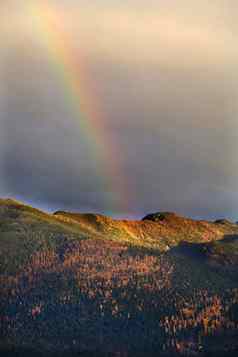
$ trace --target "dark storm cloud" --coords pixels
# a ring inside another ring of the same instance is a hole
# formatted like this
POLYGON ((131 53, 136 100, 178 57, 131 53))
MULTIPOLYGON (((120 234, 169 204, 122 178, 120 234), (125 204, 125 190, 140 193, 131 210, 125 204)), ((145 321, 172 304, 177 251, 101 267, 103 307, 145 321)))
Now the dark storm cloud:
POLYGON ((110 7, 106 1, 94 7, 85 7, 83 16, 72 0, 71 5, 62 2, 69 39, 85 52, 87 60, 86 73, 91 79, 88 85, 100 103, 100 113, 107 121, 105 137, 110 137, 120 156, 120 175, 126 179, 128 196, 128 211, 122 211, 117 198, 116 187, 108 185, 105 168, 97 158, 93 137, 83 131, 79 124, 80 120, 71 109, 67 100, 60 80, 49 64, 47 53, 35 37, 34 31, 30 31, 26 16, 12 13, 15 29, 7 27, 8 39, 1 48, 1 106, 0 139, 2 180, 0 194, 14 196, 46 207, 99 211, 108 211, 112 209, 115 215, 138 215, 157 210, 175 210, 183 214, 208 217, 225 216, 236 218, 238 207, 237 181, 238 173, 236 154, 238 130, 237 115, 237 81, 235 77, 238 55, 237 40, 238 32, 234 14, 237 10, 236 3, 230 2, 231 9, 218 1, 209 6, 206 2, 196 3, 196 18, 186 6, 186 0, 161 9, 155 4, 151 13, 148 7, 138 7, 137 16, 132 10, 136 3, 131 1, 123 7, 114 2, 110 7), (158 17, 163 26, 158 26, 158 17), (75 21, 79 16, 82 21, 75 21))

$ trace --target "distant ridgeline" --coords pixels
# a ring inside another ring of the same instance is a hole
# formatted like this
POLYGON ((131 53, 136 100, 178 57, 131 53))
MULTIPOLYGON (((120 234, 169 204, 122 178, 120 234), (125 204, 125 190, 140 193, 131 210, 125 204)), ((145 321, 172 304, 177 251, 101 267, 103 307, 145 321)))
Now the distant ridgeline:
POLYGON ((197 356, 237 356, 238 346, 238 225, 225 219, 210 222, 203 220, 197 221, 167 212, 150 213, 140 221, 116 220, 102 215, 75 213, 59 211, 54 214, 48 214, 11 199, 1 200, 0 205, 0 352, 5 356, 57 356, 61 355, 104 356, 197 356))

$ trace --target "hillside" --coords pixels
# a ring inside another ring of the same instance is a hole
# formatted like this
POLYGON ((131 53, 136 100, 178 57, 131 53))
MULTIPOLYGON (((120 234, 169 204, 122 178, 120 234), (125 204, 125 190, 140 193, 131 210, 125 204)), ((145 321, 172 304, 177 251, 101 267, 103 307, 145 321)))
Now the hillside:
POLYGON ((187 218, 179 216, 174 213, 165 213, 152 214, 145 217, 140 221, 116 220, 102 215, 92 214, 83 214, 58 211, 53 215, 64 222, 78 223, 82 227, 87 228, 93 235, 98 234, 102 235, 104 239, 111 239, 129 244, 135 246, 147 248, 158 249, 161 251, 165 251, 182 241, 186 241, 194 243, 199 243, 212 241, 221 239, 226 235, 234 234, 238 232, 238 225, 230 222, 224 224, 215 222, 197 221, 187 218))
POLYGON ((0 310, 0 349, 6 355, 37 355, 41 356, 62 355, 77 355, 118 356, 166 356, 186 354, 191 355, 230 355, 237 350, 238 322, 238 225, 226 220, 219 220, 215 222, 197 221, 166 212, 150 214, 139 221, 117 220, 102 215, 73 213, 59 211, 54 214, 48 214, 13 200, 0 200, 0 310))

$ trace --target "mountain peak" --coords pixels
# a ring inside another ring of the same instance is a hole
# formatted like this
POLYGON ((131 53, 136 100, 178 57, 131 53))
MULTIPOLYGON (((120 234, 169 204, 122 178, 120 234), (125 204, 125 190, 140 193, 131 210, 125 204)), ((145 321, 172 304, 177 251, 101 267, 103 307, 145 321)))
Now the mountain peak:
POLYGON ((155 222, 169 220, 179 218, 185 218, 173 212, 169 212, 159 211, 161 212, 157 212, 149 214, 142 218, 142 221, 151 221, 155 222))

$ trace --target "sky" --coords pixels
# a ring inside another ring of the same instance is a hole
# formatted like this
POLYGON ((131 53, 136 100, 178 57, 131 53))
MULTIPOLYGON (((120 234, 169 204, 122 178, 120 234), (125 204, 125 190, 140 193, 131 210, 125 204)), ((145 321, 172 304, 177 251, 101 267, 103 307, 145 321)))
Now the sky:
POLYGON ((0 197, 13 197, 50 211, 61 209, 76 211, 99 212, 117 217, 141 217, 147 213, 158 211, 172 211, 192 217, 212 219, 223 217, 238 220, 238 78, 237 74, 238 52, 238 4, 236 0, 199 0, 150 0, 96 0, 92 2, 84 0, 2 0, 0 7, 0 197))

